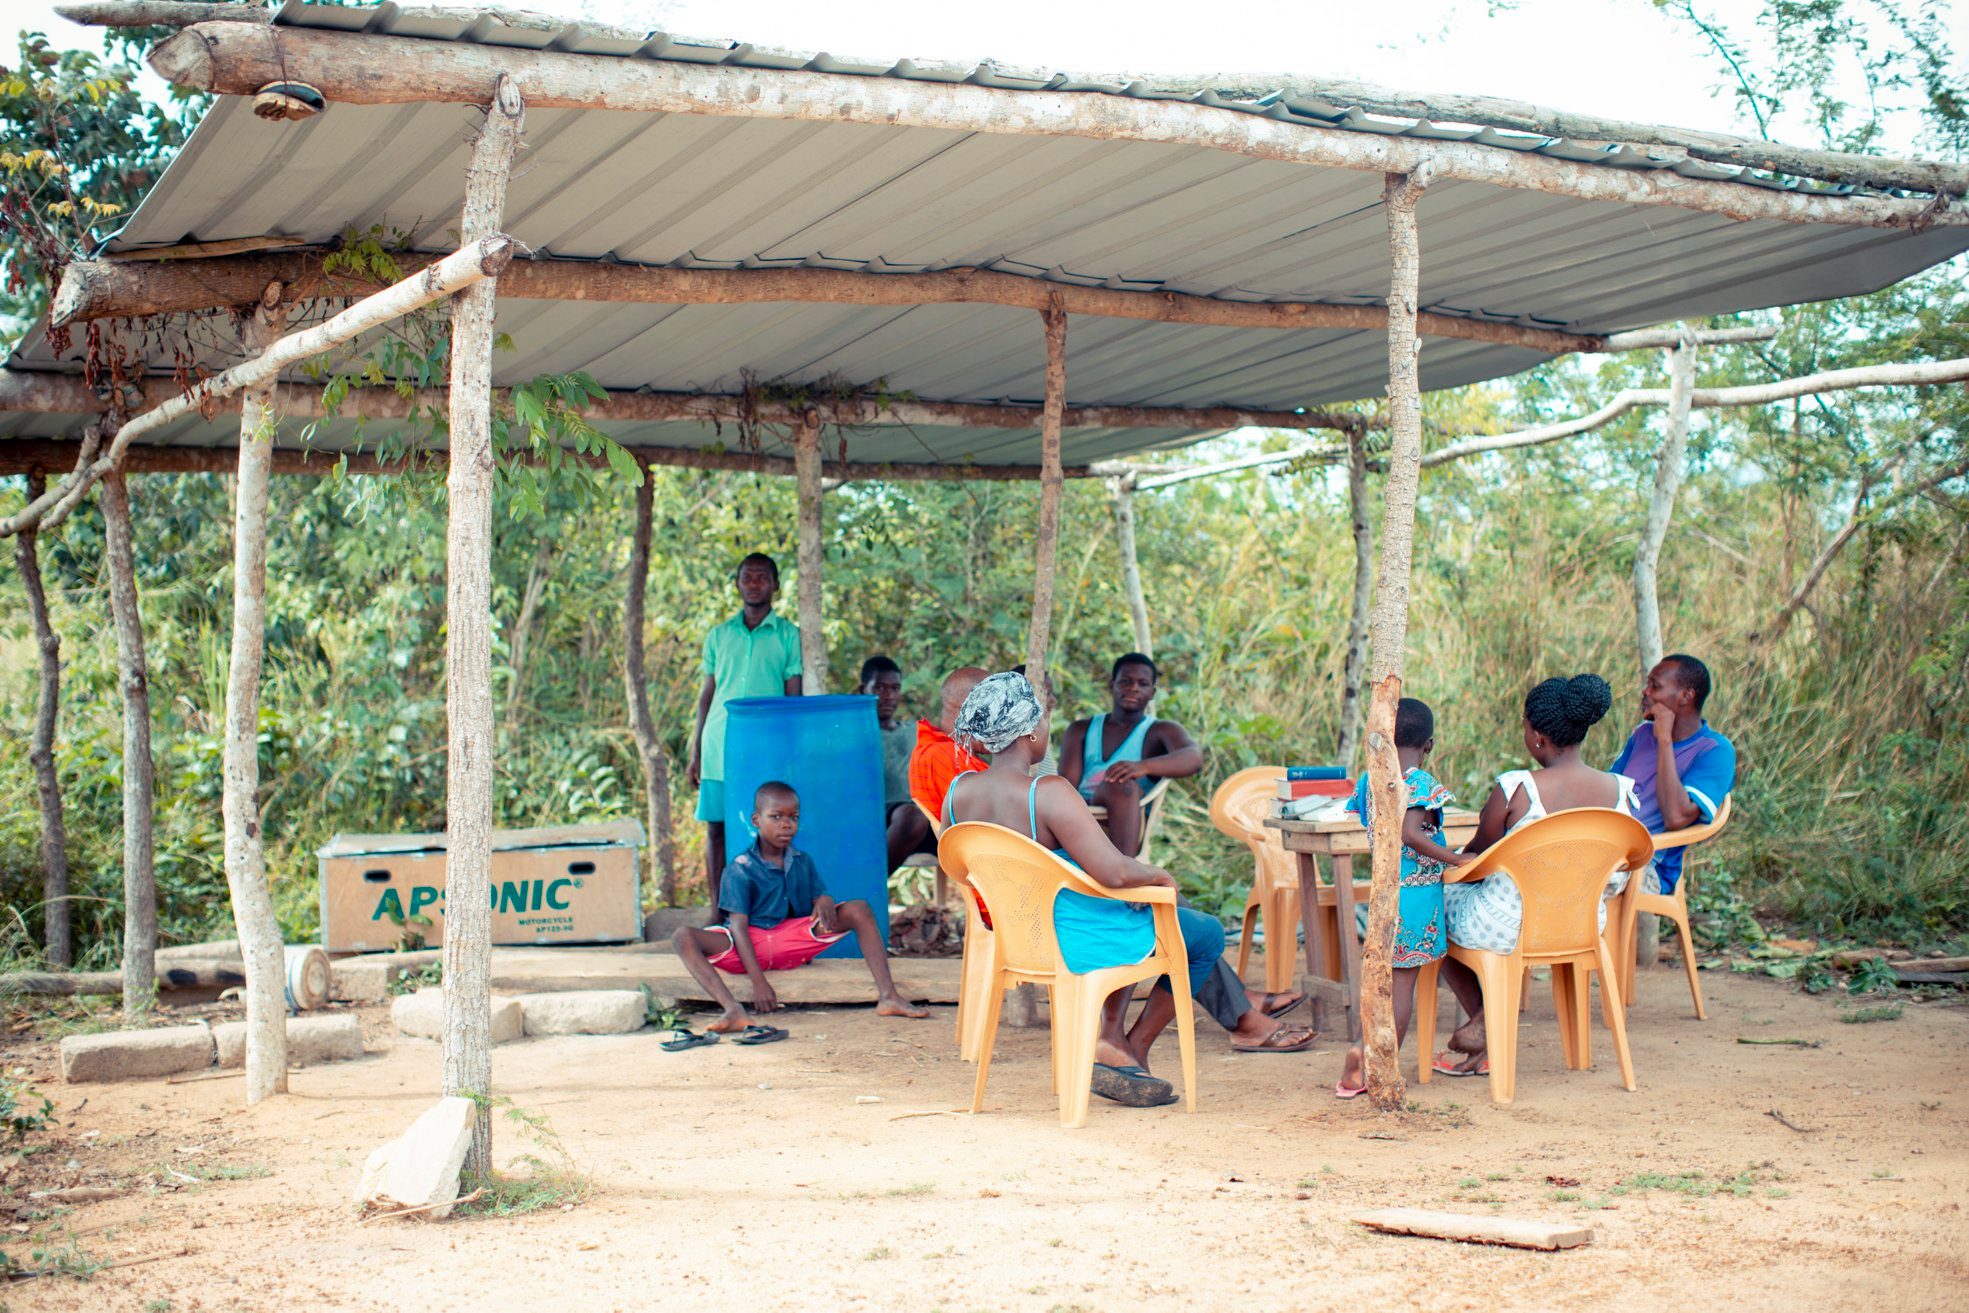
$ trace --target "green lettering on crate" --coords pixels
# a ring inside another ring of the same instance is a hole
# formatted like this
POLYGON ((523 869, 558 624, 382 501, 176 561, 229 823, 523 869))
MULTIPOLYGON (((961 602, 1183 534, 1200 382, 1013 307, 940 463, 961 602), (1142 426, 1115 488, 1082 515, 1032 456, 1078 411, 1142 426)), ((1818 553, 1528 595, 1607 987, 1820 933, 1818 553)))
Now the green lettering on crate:
POLYGON ((440 890, 435 886, 416 885, 412 888, 409 914, 416 915, 422 908, 437 902, 440 890))
POLYGON ((564 878, 555 881, 548 885, 546 891, 546 899, 548 906, 556 910, 568 910, 569 904, 561 891, 574 882, 564 878))
POLYGON ((405 916, 399 892, 393 887, 384 890, 372 917, 372 921, 381 921, 387 917, 397 923, 401 923, 405 916))
POLYGON ((531 906, 525 910, 536 912, 541 911, 544 881, 540 880, 534 880, 531 886, 531 906))
POLYGON ((526 911, 527 889, 525 882, 505 882, 500 885, 497 894, 497 903, 496 910, 502 913, 510 912, 521 913, 526 911))

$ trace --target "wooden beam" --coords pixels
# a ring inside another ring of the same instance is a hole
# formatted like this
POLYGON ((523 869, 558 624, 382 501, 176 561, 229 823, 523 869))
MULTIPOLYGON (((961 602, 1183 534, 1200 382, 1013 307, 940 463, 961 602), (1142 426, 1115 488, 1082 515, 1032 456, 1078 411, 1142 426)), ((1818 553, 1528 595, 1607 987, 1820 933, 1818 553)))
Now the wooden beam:
MULTIPOLYGON (((513 262, 499 277, 499 295, 512 299, 631 304, 691 304, 804 303, 869 306, 986 304, 1042 311, 1057 299, 1069 313, 1172 324, 1274 330, 1385 331, 1386 308, 1313 302, 1241 302, 1175 292, 1088 287, 975 268, 915 273, 875 273, 817 268, 707 270, 534 257, 513 262)), ((269 281, 281 281, 305 296, 360 296, 375 287, 367 278, 323 272, 324 252, 312 251, 187 260, 130 252, 104 260, 74 262, 66 268, 49 309, 55 326, 89 320, 223 309, 250 302, 269 281)), ((1419 331, 1429 336, 1497 344, 1554 354, 1603 351, 1603 337, 1427 312, 1418 317, 1419 331)), ((433 257, 406 254, 396 258, 405 275, 433 257)))
MULTIPOLYGON (((1365 422, 1351 411, 1275 410, 1235 407, 1083 406, 1066 408, 1061 417, 1062 428, 1217 430, 1245 427, 1350 430, 1365 422)), ((865 397, 818 403, 824 423, 844 427, 950 427, 1037 431, 1045 418, 1040 406, 924 400, 881 400, 865 397)), ((592 403, 583 413, 589 421, 635 423, 692 422, 736 426, 742 415, 760 423, 790 428, 797 423, 804 407, 787 404, 750 404, 740 395, 615 391, 592 403)), ((95 414, 107 403, 77 375, 0 370, 0 412, 95 414)), ((407 397, 389 387, 352 388, 334 415, 354 419, 407 419, 414 413, 441 412, 447 404, 444 389, 422 389, 407 397)), ((279 406, 285 416, 314 419, 330 417, 314 383, 284 383, 279 406)), ((127 404, 153 408, 183 394, 171 380, 154 378, 124 385, 127 404)), ((228 396, 209 397, 208 411, 229 412, 239 405, 228 396)), ((502 406, 508 393, 501 389, 493 395, 502 406)))
POLYGON ((232 22, 210 22, 185 28, 152 51, 150 65, 169 82, 195 91, 248 96, 272 81, 302 81, 320 90, 329 102, 357 104, 484 103, 502 71, 535 87, 535 108, 588 109, 917 127, 949 131, 1151 142, 1209 148, 1258 158, 1382 173, 1408 173, 1428 161, 1439 178, 1622 204, 1671 206, 1739 219, 1905 228, 1969 226, 1969 209, 1939 207, 1924 199, 1827 196, 1554 159, 1478 144, 1338 130, 1203 105, 1116 96, 1019 91, 961 84, 593 56, 232 22))
MULTIPOLYGON (((489 1182, 492 1169, 491 951, 490 870, 497 744, 491 685, 493 505, 496 463, 491 442, 495 288, 485 278, 464 285, 452 300, 448 424, 446 624, 446 923, 443 948, 443 1095, 472 1097, 477 1106, 463 1173, 469 1182, 489 1182)), ((514 77, 497 76, 467 172, 459 232, 466 244, 507 240, 497 236, 526 107, 514 77)))
POLYGON ((283 370, 296 366, 368 331, 493 274, 511 260, 513 240, 502 235, 474 242, 425 270, 346 309, 323 324, 284 337, 264 353, 198 383, 122 424, 102 454, 0 523, 0 538, 30 527, 50 528, 61 522, 96 481, 119 467, 126 448, 137 438, 199 411, 202 407, 277 378, 283 370))
POLYGON ((1367 753, 1372 864, 1369 916, 1359 989, 1363 1050, 1360 1068, 1372 1103, 1385 1110, 1401 1107, 1405 1096, 1392 998, 1392 952, 1399 894, 1401 834, 1408 797, 1395 741, 1398 702, 1402 691, 1414 519, 1419 485, 1421 438, 1419 343, 1411 317, 1419 294, 1420 260, 1416 207, 1428 179, 1420 175, 1389 174, 1384 195, 1391 274, 1388 342, 1390 447, 1383 489, 1382 547, 1371 615, 1372 684, 1367 724, 1367 753))

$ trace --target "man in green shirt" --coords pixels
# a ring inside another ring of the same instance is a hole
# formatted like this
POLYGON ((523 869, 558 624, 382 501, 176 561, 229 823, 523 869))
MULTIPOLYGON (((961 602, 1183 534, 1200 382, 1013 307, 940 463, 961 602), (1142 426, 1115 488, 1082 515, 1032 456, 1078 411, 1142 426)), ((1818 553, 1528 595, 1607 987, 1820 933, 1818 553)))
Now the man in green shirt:
POLYGON ((800 633, 796 625, 771 611, 779 585, 778 567, 771 556, 755 552, 744 558, 733 576, 743 604, 740 612, 708 633, 703 645, 702 668, 704 676, 692 738, 688 778, 699 791, 696 818, 706 823, 706 879, 712 907, 718 907, 720 879, 726 864, 724 773, 724 741, 728 701, 738 698, 802 694, 800 633))

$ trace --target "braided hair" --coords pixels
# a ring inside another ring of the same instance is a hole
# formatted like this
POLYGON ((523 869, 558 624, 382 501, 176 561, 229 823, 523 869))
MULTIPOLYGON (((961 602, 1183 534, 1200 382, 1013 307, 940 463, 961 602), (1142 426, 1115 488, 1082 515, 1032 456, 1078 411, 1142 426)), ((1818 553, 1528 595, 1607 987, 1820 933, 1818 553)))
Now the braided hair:
POLYGON ((1569 747, 1582 742, 1590 728, 1608 713, 1612 700, 1611 689, 1605 680, 1595 674, 1582 674, 1571 677, 1554 677, 1541 682, 1526 694, 1523 714, 1531 727, 1560 747, 1569 747))

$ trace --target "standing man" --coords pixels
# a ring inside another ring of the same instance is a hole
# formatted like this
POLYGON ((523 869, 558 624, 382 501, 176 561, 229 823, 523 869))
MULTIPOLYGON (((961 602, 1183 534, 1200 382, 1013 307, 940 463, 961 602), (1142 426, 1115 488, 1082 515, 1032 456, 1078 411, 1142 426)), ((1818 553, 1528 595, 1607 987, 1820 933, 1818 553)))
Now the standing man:
POLYGON ((738 614, 706 634, 701 665, 704 676, 691 743, 688 779, 700 791, 695 816, 706 824, 705 872, 712 907, 719 907, 720 878, 726 865, 724 743, 728 702, 735 698, 801 695, 801 641, 798 626, 773 612, 772 605, 779 586, 779 573, 773 557, 755 552, 743 558, 733 577, 743 605, 738 614))
POLYGON ((860 673, 860 693, 875 698, 883 765, 884 801, 888 868, 892 873, 908 857, 920 851, 935 852, 928 822, 912 801, 909 786, 910 761, 919 737, 918 725, 898 720, 904 680, 897 662, 885 655, 875 655, 865 660, 860 673))
POLYGON ((1201 751, 1180 723, 1148 717, 1146 710, 1156 691, 1158 670, 1150 656, 1130 652, 1117 659, 1110 670, 1111 711, 1071 723, 1062 740, 1059 769, 1089 803, 1106 808, 1105 827, 1115 847, 1132 858, 1140 853, 1143 825, 1142 797, 1156 778, 1184 778, 1198 774, 1204 765, 1201 751))
MULTIPOLYGON (((1635 781, 1639 809, 1636 815, 1651 832, 1662 833, 1712 821, 1734 784, 1736 756, 1732 742, 1709 726, 1701 714, 1711 687, 1710 673, 1701 661, 1687 654, 1670 654, 1648 672, 1641 698, 1642 723, 1631 735, 1610 769, 1635 781)), ((1674 893, 1682 871, 1683 849, 1671 848, 1655 854, 1652 871, 1663 894, 1674 893)), ((1647 872, 1642 872, 1643 889, 1647 891, 1647 872)))

